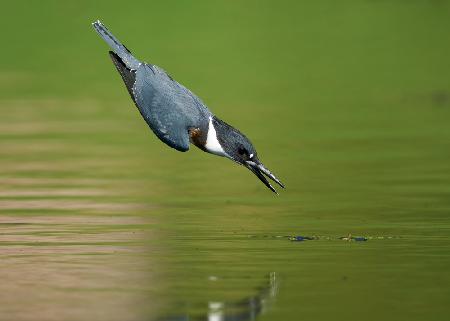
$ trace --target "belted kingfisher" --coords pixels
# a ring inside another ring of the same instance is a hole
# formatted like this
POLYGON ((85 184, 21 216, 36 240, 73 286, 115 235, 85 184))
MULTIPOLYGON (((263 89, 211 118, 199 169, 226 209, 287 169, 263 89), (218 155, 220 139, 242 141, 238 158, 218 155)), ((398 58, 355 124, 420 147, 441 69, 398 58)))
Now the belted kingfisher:
POLYGON ((213 115, 202 101, 188 89, 174 80, 171 76, 158 66, 142 62, 135 58, 128 49, 116 39, 98 19, 92 26, 113 50, 108 53, 121 76, 132 99, 148 125, 160 140, 176 150, 184 152, 188 151, 190 142, 202 150, 216 155, 226 157, 249 169, 271 190, 276 193, 276 191, 263 174, 270 178, 283 188, 284 186, 279 179, 268 170, 259 160, 255 149, 247 137, 238 130, 213 115))

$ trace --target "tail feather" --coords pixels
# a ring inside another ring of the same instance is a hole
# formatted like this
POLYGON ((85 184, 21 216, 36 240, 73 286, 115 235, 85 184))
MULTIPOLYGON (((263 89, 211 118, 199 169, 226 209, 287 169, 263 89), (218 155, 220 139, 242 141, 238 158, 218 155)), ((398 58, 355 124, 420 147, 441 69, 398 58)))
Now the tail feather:
POLYGON ((115 54, 117 54, 128 69, 135 70, 139 67, 140 63, 122 43, 116 38, 115 39, 114 35, 98 20, 92 24, 97 33, 104 39, 113 50, 115 54))
POLYGON ((133 87, 136 80, 136 76, 135 71, 128 69, 122 61, 119 56, 112 51, 109 52, 109 53, 112 60, 122 78, 131 97, 135 103, 136 103, 133 92, 133 87))

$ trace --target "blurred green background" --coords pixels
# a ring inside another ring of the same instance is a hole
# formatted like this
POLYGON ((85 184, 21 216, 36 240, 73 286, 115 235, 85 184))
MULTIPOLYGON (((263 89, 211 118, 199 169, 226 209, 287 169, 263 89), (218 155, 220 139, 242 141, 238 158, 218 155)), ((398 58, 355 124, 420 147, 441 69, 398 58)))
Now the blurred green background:
POLYGON ((450 5, 448 1, 352 1, 121 1, 3 1, 0 15, 1 45, 0 58, 0 320, 205 320, 300 320, 446 320, 449 314, 450 220, 450 5), (251 173, 235 164, 192 148, 188 153, 178 153, 157 140, 139 115, 108 56, 109 49, 90 26, 98 18, 140 59, 161 67, 203 99, 214 114, 243 131, 255 145, 261 159, 288 187, 276 198, 251 173), (319 241, 289 242, 286 235, 317 235, 319 241), (367 242, 345 242, 338 238, 349 234, 369 237, 367 242))

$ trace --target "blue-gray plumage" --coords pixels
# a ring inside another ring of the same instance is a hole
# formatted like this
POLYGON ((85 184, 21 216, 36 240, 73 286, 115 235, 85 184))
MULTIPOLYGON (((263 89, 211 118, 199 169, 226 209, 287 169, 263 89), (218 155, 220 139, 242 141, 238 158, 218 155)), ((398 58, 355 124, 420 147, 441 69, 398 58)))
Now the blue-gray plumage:
POLYGON ((93 25, 98 34, 106 41, 113 51, 109 52, 112 60, 123 80, 131 97, 135 103, 146 122, 159 139, 176 150, 186 152, 189 148, 190 142, 206 152, 226 157, 248 168, 269 188, 276 193, 276 191, 267 180, 263 173, 284 188, 283 184, 259 161, 256 151, 248 138, 236 129, 214 116, 202 101, 188 89, 174 80, 162 69, 154 65, 141 62, 135 58, 127 48, 116 39, 100 21, 95 21, 93 25))

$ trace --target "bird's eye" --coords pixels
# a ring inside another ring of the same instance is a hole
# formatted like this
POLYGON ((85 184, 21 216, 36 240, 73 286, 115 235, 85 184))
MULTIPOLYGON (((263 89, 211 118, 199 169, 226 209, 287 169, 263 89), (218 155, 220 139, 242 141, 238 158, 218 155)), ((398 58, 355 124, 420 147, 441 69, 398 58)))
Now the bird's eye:
POLYGON ((248 154, 247 150, 245 148, 241 147, 238 149, 238 153, 241 155, 248 154))

